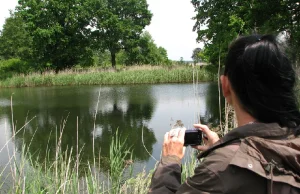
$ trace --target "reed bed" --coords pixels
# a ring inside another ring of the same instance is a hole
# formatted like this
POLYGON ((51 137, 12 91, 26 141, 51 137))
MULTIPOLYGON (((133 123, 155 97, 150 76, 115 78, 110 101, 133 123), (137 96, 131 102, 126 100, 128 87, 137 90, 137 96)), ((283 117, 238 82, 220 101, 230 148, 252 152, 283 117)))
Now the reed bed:
MULTIPOLYGON (((96 156, 87 164, 81 163, 81 156, 80 151, 75 148, 71 148, 62 152, 60 145, 63 134, 62 131, 57 139, 55 158, 54 162, 47 159, 48 157, 44 158, 42 163, 30 154, 29 149, 29 145, 23 145, 21 151, 14 150, 14 152, 10 157, 10 161, 4 168, 0 169, 0 193, 13 194, 21 194, 25 193, 36 194, 45 194, 43 193, 54 194, 61 193, 80 194, 84 193, 91 194, 127 194, 142 194, 147 193, 151 182, 151 179, 154 169, 149 172, 144 170, 136 175, 132 175, 131 171, 132 166, 123 165, 125 158, 131 155, 132 150, 125 146, 125 141, 120 142, 118 132, 112 137, 112 141, 110 147, 109 163, 110 163, 109 171, 105 173, 102 172, 101 160, 100 153, 96 156), (76 156, 72 155, 73 152, 77 152, 76 156)), ((193 174, 194 169, 197 164, 195 154, 189 154, 191 156, 183 166, 182 181, 193 174)), ((10 141, 14 140, 14 136, 9 140, 10 141)), ((45 150, 48 154, 51 150, 45 150)), ((17 133, 22 132, 19 129, 17 133)))
POLYGON ((205 68, 179 67, 168 68, 166 67, 155 67, 144 66, 140 67, 125 68, 117 71, 111 69, 105 70, 99 70, 95 69, 87 70, 70 70, 61 72, 57 74, 51 71, 42 74, 38 73, 34 73, 27 75, 15 75, 9 78, 0 81, 0 87, 23 87, 46 86, 59 86, 82 85, 97 85, 142 84, 171 83, 193 83, 193 73, 196 73, 199 81, 216 81, 217 77, 215 73, 210 71, 205 68))
MULTIPOLYGON (((62 193, 79 194, 85 193, 90 194, 96 194, 105 193, 109 194, 128 193, 147 193, 150 183, 152 172, 143 171, 136 175, 131 174, 132 165, 124 165, 125 158, 131 157, 132 150, 125 146, 125 142, 120 140, 118 132, 112 137, 110 148, 109 162, 110 166, 108 171, 102 170, 100 153, 94 156, 87 164, 81 162, 81 155, 80 148, 70 148, 64 151, 60 147, 63 134, 63 130, 59 130, 62 131, 58 134, 55 151, 55 159, 51 161, 49 155, 51 153, 50 149, 45 150, 47 157, 41 161, 37 156, 33 157, 29 151, 30 145, 23 144, 21 150, 14 149, 9 156, 9 162, 0 168, 0 193, 13 194, 21 194, 25 193, 36 194, 41 194, 45 193, 52 194, 62 193), (77 152, 74 158, 73 152, 77 152)), ((7 142, 0 152, 4 151, 9 142, 14 140, 15 135, 22 132, 25 127, 21 127, 7 142)))

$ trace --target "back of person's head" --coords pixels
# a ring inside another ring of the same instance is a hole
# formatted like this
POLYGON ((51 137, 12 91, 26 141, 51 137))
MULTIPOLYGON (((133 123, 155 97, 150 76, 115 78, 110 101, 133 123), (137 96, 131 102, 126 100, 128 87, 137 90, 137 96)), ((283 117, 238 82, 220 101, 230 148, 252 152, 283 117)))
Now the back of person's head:
POLYGON ((275 122, 284 127, 290 127, 292 128, 300 125, 300 115, 296 96, 294 91, 294 87, 296 82, 296 75, 291 63, 277 42, 275 37, 271 35, 252 35, 238 38, 230 45, 225 65, 225 69, 224 73, 228 78, 237 97, 244 110, 246 111, 260 122, 269 123, 275 122))

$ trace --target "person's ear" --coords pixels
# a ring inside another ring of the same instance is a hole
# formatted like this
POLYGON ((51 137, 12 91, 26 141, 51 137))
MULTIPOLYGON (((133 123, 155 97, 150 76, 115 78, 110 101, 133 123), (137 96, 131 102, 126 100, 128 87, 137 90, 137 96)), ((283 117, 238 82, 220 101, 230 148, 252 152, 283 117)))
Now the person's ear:
POLYGON ((230 83, 228 77, 224 75, 223 74, 220 78, 221 82, 223 95, 229 104, 233 103, 232 102, 232 95, 230 83))

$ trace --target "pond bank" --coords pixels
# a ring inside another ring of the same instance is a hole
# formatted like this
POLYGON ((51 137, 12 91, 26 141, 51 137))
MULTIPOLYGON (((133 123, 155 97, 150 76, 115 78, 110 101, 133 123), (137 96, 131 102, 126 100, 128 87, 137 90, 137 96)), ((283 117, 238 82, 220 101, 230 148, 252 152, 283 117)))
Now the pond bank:
POLYGON ((215 72, 210 70, 207 68, 177 67, 162 67, 143 66, 141 67, 136 67, 128 68, 116 71, 108 70, 99 70, 91 69, 83 72, 83 71, 70 70, 61 72, 57 74, 53 72, 47 72, 42 74, 38 73, 34 73, 27 75, 16 75, 6 79, 0 80, 0 87, 25 87, 48 86, 60 86, 83 85, 106 85, 145 84, 168 83, 192 83, 194 81, 204 82, 209 81, 216 81, 217 77, 215 72))
MULTIPOLYGON (((48 157, 52 152, 56 157, 54 161, 44 158, 39 158, 42 162, 32 159, 36 156, 29 154, 30 145, 22 145, 20 152, 10 157, 13 159, 4 167, 1 167, 0 178, 0 193, 14 194, 17 193, 29 193, 33 194, 48 193, 72 193, 76 194, 85 193, 98 194, 102 193, 113 194, 121 194, 125 193, 136 194, 144 194, 148 193, 152 175, 156 167, 149 172, 143 170, 137 174, 127 173, 127 171, 131 171, 131 164, 128 166, 125 165, 124 160, 128 155, 132 156, 130 148, 124 147, 124 142, 121 143, 120 136, 116 133, 110 146, 109 166, 109 170, 104 173, 100 173, 101 165, 101 153, 96 153, 94 157, 87 163, 82 162, 81 149, 72 147, 68 150, 64 152, 61 150, 60 143, 63 133, 61 133, 57 144, 55 154, 48 148, 45 150, 39 150, 46 152, 48 157), (18 157, 20 161, 16 162, 18 157), (76 155, 72 156, 74 152, 76 155), (5 171, 9 172, 3 174, 5 171)), ((187 153, 189 158, 188 163, 183 163, 182 168, 182 181, 185 181, 187 177, 192 176, 197 163, 194 151, 187 153)), ((39 155, 39 152, 34 153, 39 155)))

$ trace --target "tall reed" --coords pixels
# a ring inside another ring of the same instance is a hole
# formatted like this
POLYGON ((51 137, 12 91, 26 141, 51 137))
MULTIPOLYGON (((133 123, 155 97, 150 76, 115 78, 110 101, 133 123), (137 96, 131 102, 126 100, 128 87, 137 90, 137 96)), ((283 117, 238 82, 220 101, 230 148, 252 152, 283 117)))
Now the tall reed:
POLYGON ((23 145, 18 155, 11 156, 8 164, 0 171, 1 178, 6 176, 6 179, 1 179, 0 192, 15 194, 28 193, 32 194, 39 193, 47 193, 51 194, 62 193, 70 193, 74 194, 85 193, 104 193, 113 194, 122 193, 130 191, 136 191, 137 194, 148 189, 145 186, 149 185, 150 175, 144 171, 134 177, 130 170, 131 163, 126 163, 126 160, 132 160, 132 150, 126 147, 126 142, 120 139, 120 135, 118 132, 112 137, 112 141, 110 146, 109 163, 110 165, 108 173, 101 173, 100 156, 95 167, 92 163, 84 164, 80 164, 81 152, 79 152, 75 157, 71 154, 75 151, 71 147, 63 152, 60 146, 60 141, 64 135, 62 131, 57 139, 56 150, 56 157, 54 161, 49 160, 50 150, 45 150, 47 153, 47 157, 43 159, 44 163, 40 163, 39 157, 33 157, 29 151, 29 145, 23 145), (80 169, 76 168, 79 164, 80 169), (8 173, 4 174, 7 169, 8 173))
POLYGON ((47 72, 42 74, 38 73, 34 73, 27 75, 16 75, 6 79, 0 81, 0 87, 22 87, 45 86, 57 86, 80 85, 103 85, 126 84, 143 84, 166 83, 193 83, 193 72, 196 71, 200 81, 212 81, 216 80, 216 74, 205 68, 200 69, 200 68, 195 69, 190 67, 158 68, 148 68, 144 67, 144 69, 126 69, 118 71, 86 71, 82 72, 66 71, 56 74, 53 72, 47 72))

